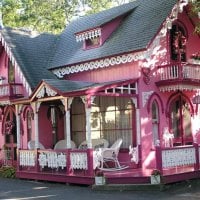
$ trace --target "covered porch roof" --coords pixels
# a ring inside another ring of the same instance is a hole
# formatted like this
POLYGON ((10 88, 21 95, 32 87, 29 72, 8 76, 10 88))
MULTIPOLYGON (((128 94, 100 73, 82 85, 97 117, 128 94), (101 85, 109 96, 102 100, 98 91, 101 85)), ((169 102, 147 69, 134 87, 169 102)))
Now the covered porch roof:
POLYGON ((132 95, 137 94, 137 85, 136 83, 138 79, 128 79, 111 81, 107 82, 97 83, 92 82, 76 81, 67 80, 49 79, 43 79, 38 85, 29 98, 22 98, 14 101, 12 102, 16 104, 25 103, 29 103, 34 101, 37 99, 42 99, 51 100, 60 99, 64 97, 69 97, 85 95, 95 95, 95 94, 103 92, 109 95, 109 93, 117 93, 123 95, 132 95), (128 90, 125 92, 123 93, 124 90, 128 90))

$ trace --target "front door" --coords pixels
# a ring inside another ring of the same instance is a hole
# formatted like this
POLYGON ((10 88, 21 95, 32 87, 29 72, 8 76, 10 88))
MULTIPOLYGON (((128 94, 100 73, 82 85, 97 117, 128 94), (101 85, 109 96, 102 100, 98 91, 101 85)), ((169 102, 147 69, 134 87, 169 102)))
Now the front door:
POLYGON ((174 136, 174 144, 177 145, 182 145, 191 144, 192 142, 191 122, 191 116, 189 103, 181 96, 180 95, 177 99, 172 102, 171 107, 171 128, 173 132, 174 136))
POLYGON ((5 116, 4 127, 5 142, 4 147, 4 162, 9 165, 16 165, 17 157, 17 141, 16 124, 16 117, 13 109, 8 109, 8 110, 5 116))

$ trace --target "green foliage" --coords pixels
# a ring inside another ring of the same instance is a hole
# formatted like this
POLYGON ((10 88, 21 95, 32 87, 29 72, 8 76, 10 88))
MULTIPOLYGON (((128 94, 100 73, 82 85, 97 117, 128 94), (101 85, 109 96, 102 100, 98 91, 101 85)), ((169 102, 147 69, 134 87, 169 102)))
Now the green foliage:
POLYGON ((7 178, 15 178, 16 170, 14 167, 10 166, 2 166, 0 169, 0 177, 7 178))
POLYGON ((127 0, 115 0, 111 1, 103 0, 0 0, 2 2, 2 6, 0 8, 0 12, 2 12, 2 17, 4 26, 7 26, 15 28, 23 27, 41 32, 45 32, 60 33, 65 27, 68 23, 76 17, 87 14, 97 13, 98 12, 120 4, 127 2, 127 0))
MULTIPOLYGON (((197 16, 197 14, 200 19, 200 0, 197 0, 195 1, 191 4, 191 15, 194 16, 194 15, 197 16)), ((200 23, 199 21, 196 25, 195 32, 199 34, 200 34, 200 23)))

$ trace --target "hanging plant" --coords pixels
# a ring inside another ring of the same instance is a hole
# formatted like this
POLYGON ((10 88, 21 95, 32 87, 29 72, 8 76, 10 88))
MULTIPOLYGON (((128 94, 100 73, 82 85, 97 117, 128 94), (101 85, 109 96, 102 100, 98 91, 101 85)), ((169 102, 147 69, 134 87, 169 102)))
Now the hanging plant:
POLYGON ((174 35, 173 41, 172 46, 173 44, 173 50, 175 54, 178 54, 179 52, 181 53, 185 53, 185 49, 187 41, 186 37, 185 37, 181 31, 176 31, 174 35))
POLYGON ((192 54, 191 58, 195 60, 200 60, 200 51, 198 52, 197 52, 193 54, 192 54))
POLYGON ((13 124, 15 123, 11 121, 7 121, 6 123, 5 121, 5 133, 9 135, 12 134, 12 130, 13 130, 15 124, 13 124))

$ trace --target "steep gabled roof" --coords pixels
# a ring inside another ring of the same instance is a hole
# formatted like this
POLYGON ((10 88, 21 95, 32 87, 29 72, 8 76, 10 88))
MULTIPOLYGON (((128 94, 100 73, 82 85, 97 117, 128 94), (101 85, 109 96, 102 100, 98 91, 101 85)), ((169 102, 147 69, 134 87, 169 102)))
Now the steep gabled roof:
POLYGON ((97 27, 99 27, 107 23, 120 16, 126 15, 127 14, 133 10, 133 9, 137 7, 138 3, 139 2, 133 2, 135 3, 131 5, 133 6, 129 6, 129 4, 124 4, 119 10, 119 7, 115 7, 109 10, 105 10, 99 13, 88 16, 87 17, 88 22, 84 20, 81 26, 77 26, 77 32, 80 32, 97 27))
POLYGON ((74 21, 67 26, 64 32, 60 36, 56 48, 56 52, 54 57, 50 65, 50 69, 58 67, 64 66, 96 59, 113 55, 116 55, 128 52, 139 50, 146 48, 158 31, 160 27, 167 17, 171 11, 173 7, 177 2, 177 0, 138 0, 133 2, 101 12, 97 14, 87 16, 74 21), (96 27, 104 21, 109 16, 113 18, 115 12, 123 13, 126 9, 128 12, 128 9, 132 11, 122 22, 115 32, 114 31, 104 44, 100 47, 87 50, 82 50, 82 44, 76 42, 75 35, 76 32, 94 27, 96 27))
POLYGON ((18 29, 5 28, 1 30, 1 32, 3 37, 10 49, 12 53, 24 76, 28 82, 31 87, 31 88, 35 88, 38 83, 39 83, 41 79, 46 78, 55 78, 55 77, 48 69, 48 65, 49 59, 52 55, 54 50, 53 45, 55 44, 56 36, 49 34, 43 34, 34 36, 34 35, 27 31, 18 29))

